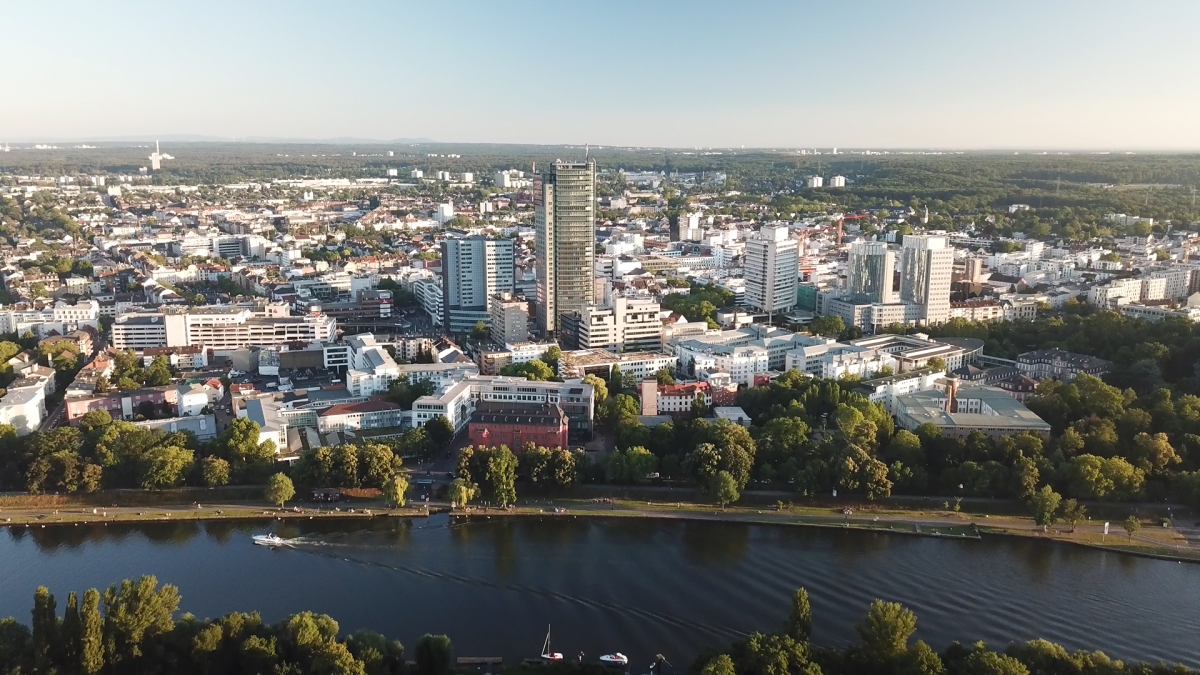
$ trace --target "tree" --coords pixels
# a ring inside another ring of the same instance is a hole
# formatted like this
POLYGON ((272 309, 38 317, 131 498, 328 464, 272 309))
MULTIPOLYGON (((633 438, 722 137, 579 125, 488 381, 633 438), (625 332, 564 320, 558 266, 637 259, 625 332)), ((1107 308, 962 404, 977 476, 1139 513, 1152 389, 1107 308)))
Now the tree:
POLYGON ((793 593, 792 604, 787 626, 787 634, 798 642, 807 643, 811 637, 812 625, 812 616, 808 593, 803 587, 793 593))
POLYGON ((416 675, 451 675, 454 671, 455 661, 452 643, 447 636, 425 634, 417 642, 415 649, 416 675))
POLYGON ((733 661, 728 654, 718 654, 707 662, 700 671, 700 675, 735 675, 735 670, 733 661))
POLYGON ((552 345, 540 356, 539 360, 547 365, 556 376, 559 371, 559 365, 562 355, 562 349, 557 345, 552 345))
POLYGON ((624 387, 624 380, 619 365, 614 364, 610 372, 608 380, 608 392, 610 396, 615 396, 621 393, 624 387))
POLYGON ((846 328, 844 321, 840 316, 820 316, 814 318, 808 326, 810 332, 814 334, 829 337, 838 337, 846 328))
POLYGON ((358 447, 349 444, 338 446, 332 449, 332 470, 330 478, 332 485, 336 487, 358 487, 358 447))
POLYGON ((384 496, 388 501, 397 506, 405 506, 405 495, 409 486, 409 481, 407 475, 403 473, 398 473, 383 484, 382 490, 384 496))
POLYGON ((109 392, 112 386, 107 376, 101 375, 95 380, 93 392, 96 394, 104 394, 109 392))
POLYGON ((1044 485, 1039 491, 1035 492, 1031 500, 1031 505, 1034 515, 1035 523, 1042 526, 1044 532, 1054 521, 1056 512, 1062 499, 1060 495, 1048 485, 1044 485))
POLYGON ((446 417, 440 415, 430 420, 423 426, 434 448, 438 450, 443 449, 453 438, 455 434, 455 430, 446 417))
POLYGON ((264 493, 265 498, 272 504, 277 504, 281 509, 284 503, 294 497, 295 491, 292 481, 288 476, 282 473, 276 473, 269 478, 264 493))
POLYGON ((44 586, 40 586, 35 590, 34 605, 31 624, 32 632, 33 656, 35 667, 35 672, 51 672, 53 663, 59 643, 59 627, 54 596, 44 586))
POLYGON ((1123 529, 1127 532, 1129 540, 1131 540, 1133 535, 1141 529, 1141 524, 1139 519, 1135 516, 1131 515, 1123 521, 1122 525, 1123 529))
POLYGON ((594 403, 598 406, 604 403, 608 396, 608 390, 606 382, 601 378, 594 374, 588 374, 583 378, 582 382, 592 386, 594 390, 594 403))
POLYGON ((657 468, 658 458, 643 447, 635 446, 622 451, 615 451, 605 458, 605 478, 611 482, 623 482, 630 483, 643 480, 657 468))
POLYGON ((73 666, 79 663, 79 656, 78 649, 82 635, 81 631, 80 616, 77 595, 75 591, 69 591, 67 604, 60 628, 60 641, 57 658, 60 664, 73 666))
POLYGON ((80 620, 79 671, 85 675, 97 675, 104 668, 104 649, 103 622, 99 611, 100 593, 95 589, 89 589, 84 593, 83 601, 80 611, 80 620))
POLYGON ((709 490, 714 501, 724 509, 727 505, 736 501, 740 496, 736 479, 727 471, 719 471, 714 478, 710 485, 709 490))
POLYGON ((961 672, 973 675, 1029 675, 1029 669, 1020 661, 1014 657, 985 650, 977 650, 969 655, 962 664, 961 672))
POLYGON ((184 476, 192 467, 194 456, 192 451, 172 446, 157 446, 147 451, 145 459, 146 467, 140 485, 147 490, 160 490, 175 487, 183 480, 184 476))
POLYGON ((360 479, 360 484, 367 487, 377 487, 382 489, 397 473, 402 466, 402 461, 388 446, 376 443, 369 443, 361 448, 359 453, 358 468, 360 479))
POLYGON ((261 442, 259 436, 260 427, 250 418, 236 418, 212 443, 213 454, 229 461, 235 478, 240 481, 251 482, 264 479, 270 471, 275 461, 275 449, 273 444, 261 442))
POLYGON ((228 461, 215 456, 208 456, 203 459, 201 468, 202 478, 206 486, 210 487, 218 487, 228 484, 230 475, 229 474, 230 469, 228 461))
POLYGON ((500 372, 501 375, 519 377, 524 377, 529 380, 534 381, 549 381, 556 377, 556 374, 547 363, 537 359, 519 364, 511 364, 503 367, 500 372))
POLYGON ((945 362, 941 357, 933 357, 928 360, 925 367, 931 369, 938 371, 944 371, 948 368, 945 362))
POLYGON ((865 622, 856 625, 856 630, 859 634, 864 654, 872 663, 881 664, 891 663, 906 652, 908 640, 915 631, 917 617, 912 612, 898 603, 887 603, 876 599, 870 606, 865 622))
POLYGON ((655 373, 657 384, 662 385, 673 385, 677 383, 667 368, 661 368, 655 373))
POLYGON ((618 429, 623 425, 634 424, 641 411, 638 401, 628 394, 618 394, 607 399, 601 412, 601 416, 606 425, 612 429, 618 429))
POLYGON ((153 360, 150 366, 145 372, 145 384, 149 386, 162 386, 170 383, 172 379, 169 364, 165 356, 156 356, 153 360))
POLYGON ((93 410, 84 414, 79 420, 78 427, 86 433, 102 428, 112 423, 112 416, 105 410, 93 410))
POLYGON ((516 502, 515 482, 516 478, 517 458, 506 446, 502 445, 491 452, 487 465, 486 480, 490 483, 493 497, 502 507, 516 502))
POLYGON ((1076 531, 1077 525, 1086 519, 1086 508, 1077 502, 1077 500, 1072 498, 1065 501, 1063 505, 1063 512, 1062 519, 1070 525, 1072 534, 1076 531))
POLYGON ((447 492, 447 496, 455 506, 465 507, 470 500, 474 498, 478 490, 476 486, 464 478, 456 478, 448 485, 447 492))
POLYGON ((136 582, 127 579, 118 586, 110 586, 103 594, 105 611, 104 628, 105 661, 112 672, 133 672, 128 664, 143 655, 142 645, 145 639, 167 634, 174 626, 174 612, 178 609, 180 598, 177 587, 169 585, 158 588, 157 580, 154 576, 143 576, 136 582))
POLYGON ((1159 433, 1151 435, 1144 432, 1139 434, 1134 438, 1132 456, 1135 460, 1137 467, 1147 473, 1163 472, 1170 465, 1177 464, 1182 461, 1169 441, 1166 433, 1159 433))
POLYGON ((488 339, 490 333, 488 324, 484 321, 478 321, 472 329, 470 335, 471 339, 478 341, 482 341, 488 339))

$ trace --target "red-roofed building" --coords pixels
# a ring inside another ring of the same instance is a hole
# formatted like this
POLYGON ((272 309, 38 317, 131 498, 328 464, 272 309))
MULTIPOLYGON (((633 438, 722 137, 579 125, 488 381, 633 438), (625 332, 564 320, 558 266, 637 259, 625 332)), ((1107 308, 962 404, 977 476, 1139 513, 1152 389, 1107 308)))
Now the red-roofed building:
POLYGON ((697 396, 702 396, 706 407, 710 407, 712 403, 712 388, 708 382, 695 382, 686 384, 664 385, 658 385, 657 402, 657 415, 689 413, 697 396))

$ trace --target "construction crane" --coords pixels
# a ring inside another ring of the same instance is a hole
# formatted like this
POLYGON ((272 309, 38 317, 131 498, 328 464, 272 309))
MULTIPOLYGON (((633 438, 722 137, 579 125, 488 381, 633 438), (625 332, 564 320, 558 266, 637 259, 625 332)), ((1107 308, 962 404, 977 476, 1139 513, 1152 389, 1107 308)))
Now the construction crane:
POLYGON ((836 242, 838 249, 841 246, 843 237, 843 225, 845 220, 851 220, 869 218, 869 214, 852 214, 850 215, 840 215, 837 219, 837 235, 836 242))
POLYGON ((839 249, 843 238, 843 221, 848 219, 851 220, 869 218, 869 214, 852 214, 850 215, 838 215, 832 220, 836 221, 836 225, 831 225, 826 227, 812 228, 802 230, 800 238, 802 248, 806 248, 809 234, 814 231, 819 232, 828 232, 836 229, 836 244, 839 249))

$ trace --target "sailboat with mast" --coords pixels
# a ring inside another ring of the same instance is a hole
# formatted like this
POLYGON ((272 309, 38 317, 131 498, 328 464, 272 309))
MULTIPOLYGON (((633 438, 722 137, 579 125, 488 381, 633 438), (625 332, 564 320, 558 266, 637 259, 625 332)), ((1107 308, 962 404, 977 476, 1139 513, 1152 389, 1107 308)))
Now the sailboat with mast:
POLYGON ((563 659, 563 654, 558 652, 551 651, 551 632, 549 624, 541 654, 541 659, 551 662, 562 661, 563 659))

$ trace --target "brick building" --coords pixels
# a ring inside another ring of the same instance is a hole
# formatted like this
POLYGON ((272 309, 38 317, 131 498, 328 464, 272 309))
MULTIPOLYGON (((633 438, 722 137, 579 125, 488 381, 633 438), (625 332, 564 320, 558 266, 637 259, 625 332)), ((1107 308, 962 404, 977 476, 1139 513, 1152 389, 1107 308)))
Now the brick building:
POLYGON ((556 404, 527 405, 481 402, 468 422, 468 434, 471 445, 492 446, 506 445, 516 453, 520 453, 527 443, 533 442, 537 446, 568 448, 568 419, 562 408, 556 404))

